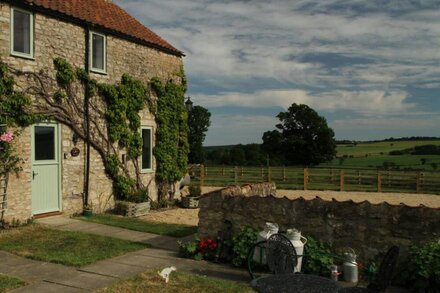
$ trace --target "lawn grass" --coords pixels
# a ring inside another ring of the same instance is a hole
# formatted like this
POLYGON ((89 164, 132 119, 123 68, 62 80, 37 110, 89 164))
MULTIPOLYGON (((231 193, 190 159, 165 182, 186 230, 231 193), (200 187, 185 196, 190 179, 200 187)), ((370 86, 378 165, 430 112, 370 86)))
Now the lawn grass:
POLYGON ((211 278, 183 272, 171 272, 169 283, 165 283, 163 279, 158 274, 158 270, 149 270, 135 277, 115 283, 112 286, 96 291, 98 293, 119 293, 142 292, 169 293, 182 292, 201 293, 210 292, 214 293, 217 292, 221 293, 226 292, 255 292, 249 285, 228 281, 211 278))
POLYGON ((147 245, 113 238, 76 232, 53 230, 37 225, 31 225, 0 234, 0 249, 27 258, 66 265, 78 267, 90 264, 97 261, 121 255, 133 251, 142 249, 148 247, 147 245))
POLYGON ((15 289, 19 288, 26 285, 27 284, 23 281, 17 278, 9 276, 2 274, 0 274, 0 293, 9 291, 15 289))
POLYGON ((97 223, 123 228, 131 230, 169 236, 174 237, 183 237, 191 235, 197 233, 197 227, 177 224, 171 224, 154 222, 142 220, 141 219, 124 217, 114 215, 104 214, 99 215, 95 215, 91 217, 79 217, 79 219, 92 222, 97 223))

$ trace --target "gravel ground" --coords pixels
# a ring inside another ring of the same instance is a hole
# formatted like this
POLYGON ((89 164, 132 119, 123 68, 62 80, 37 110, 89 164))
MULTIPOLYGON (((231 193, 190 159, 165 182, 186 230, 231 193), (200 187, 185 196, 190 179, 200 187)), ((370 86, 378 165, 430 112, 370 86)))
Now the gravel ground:
MULTIPOLYGON (((302 197, 306 199, 311 199, 318 197, 330 201, 334 199, 338 201, 343 201, 352 200, 355 202, 369 201, 370 203, 375 204, 386 202, 392 205, 396 205, 403 204, 414 207, 416 206, 423 205, 434 208, 440 208, 440 195, 428 194, 393 193, 358 192, 321 191, 309 190, 305 191, 301 190, 287 190, 277 189, 277 196, 279 197, 298 198, 302 197)), ((221 187, 203 187, 201 192, 205 193, 216 190, 221 189, 221 187)))
POLYGON ((141 217, 141 219, 158 222, 165 223, 178 224, 182 224, 192 226, 198 226, 198 215, 199 209, 170 208, 172 209, 161 210, 155 211, 151 211, 148 215, 141 217))
MULTIPOLYGON (((440 208, 440 195, 422 194, 394 193, 355 192, 320 191, 284 190, 277 190, 277 196, 281 197, 296 198, 302 197, 306 199, 312 199, 318 196, 323 199, 330 201, 334 199, 338 201, 343 201, 352 200, 355 202, 362 202, 366 200, 373 204, 376 204, 384 202, 394 205, 404 204, 410 206, 416 206, 423 205, 434 208, 440 208)), ((142 217, 142 219, 159 222, 166 223, 182 224, 194 226, 198 226, 198 215, 199 209, 193 209, 174 208, 170 209, 157 211, 152 211, 146 216, 142 217)), ((221 187, 203 187, 201 192, 205 193, 216 190, 221 189, 221 187)))

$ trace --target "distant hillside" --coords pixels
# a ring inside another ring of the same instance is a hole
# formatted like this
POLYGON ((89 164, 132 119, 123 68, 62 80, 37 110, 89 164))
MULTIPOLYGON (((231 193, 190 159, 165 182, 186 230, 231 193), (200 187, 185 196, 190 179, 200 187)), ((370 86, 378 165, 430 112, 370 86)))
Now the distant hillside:
POLYGON ((203 147, 205 151, 222 150, 228 150, 232 149, 235 145, 225 145, 221 146, 205 146, 203 147))
POLYGON ((385 139, 379 140, 360 141, 352 140, 336 140, 336 143, 341 145, 348 144, 363 143, 367 144, 368 143, 390 142, 391 141, 424 141, 428 140, 431 141, 436 140, 440 140, 440 137, 431 137, 415 136, 411 136, 413 137, 409 137, 393 138, 393 137, 385 139))
MULTIPOLYGON (((319 166, 326 167, 368 168, 412 170, 428 170, 435 171, 440 168, 440 137, 406 137, 404 138, 390 138, 378 141, 366 141, 362 142, 345 140, 337 142, 337 157, 332 161, 319 166)), ((251 144, 247 145, 238 145, 216 146, 205 147, 208 165, 262 166, 266 166, 268 163, 272 166, 281 166, 283 163, 267 156, 261 148, 261 144, 251 144)))

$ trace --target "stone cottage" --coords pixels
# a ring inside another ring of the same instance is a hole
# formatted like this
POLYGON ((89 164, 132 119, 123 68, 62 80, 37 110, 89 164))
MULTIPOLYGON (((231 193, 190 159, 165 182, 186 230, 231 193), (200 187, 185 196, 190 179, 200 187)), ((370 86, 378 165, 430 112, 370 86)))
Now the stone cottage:
MULTIPOLYGON (((85 69, 91 77, 99 82, 114 84, 120 82, 122 74, 128 74, 146 85, 154 76, 166 82, 181 69, 183 53, 143 25, 110 0, 0 0, 0 59, 11 67, 20 70, 38 72, 43 69, 53 69, 53 60, 58 57, 65 59, 74 66, 85 69)), ((6 221, 10 221, 14 218, 22 221, 34 216, 57 214, 61 213, 69 215, 81 211, 83 202, 82 196, 86 188, 95 209, 104 210, 113 206, 112 183, 105 173, 102 160, 94 148, 90 148, 89 157, 89 172, 86 172, 87 165, 87 150, 86 143, 74 135, 71 129, 62 123, 48 122, 33 125, 24 129, 15 144, 20 156, 24 159, 23 170, 16 176, 11 174, 8 187, 7 209, 4 216, 6 221)), ((157 198, 157 190, 154 180, 156 163, 152 154, 156 126, 154 115, 146 109, 141 111, 142 156, 140 160, 141 170, 141 178, 149 188, 149 196, 153 199, 157 198)), ((18 78, 17 83, 24 82, 18 78)))

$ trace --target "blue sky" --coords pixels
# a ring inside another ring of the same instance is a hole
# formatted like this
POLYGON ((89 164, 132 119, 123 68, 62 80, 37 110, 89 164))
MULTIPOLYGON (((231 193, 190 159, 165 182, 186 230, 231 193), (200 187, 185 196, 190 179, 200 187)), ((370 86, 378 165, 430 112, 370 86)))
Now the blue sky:
POLYGON ((184 63, 189 82, 188 94, 194 102, 209 109, 212 114, 212 124, 204 145, 217 145, 259 143, 264 132, 273 129, 278 120, 274 117, 294 102, 307 104, 327 119, 329 125, 334 129, 337 139, 367 140, 406 136, 440 136, 440 0, 222 0, 113 0, 147 26, 185 53, 184 63))

